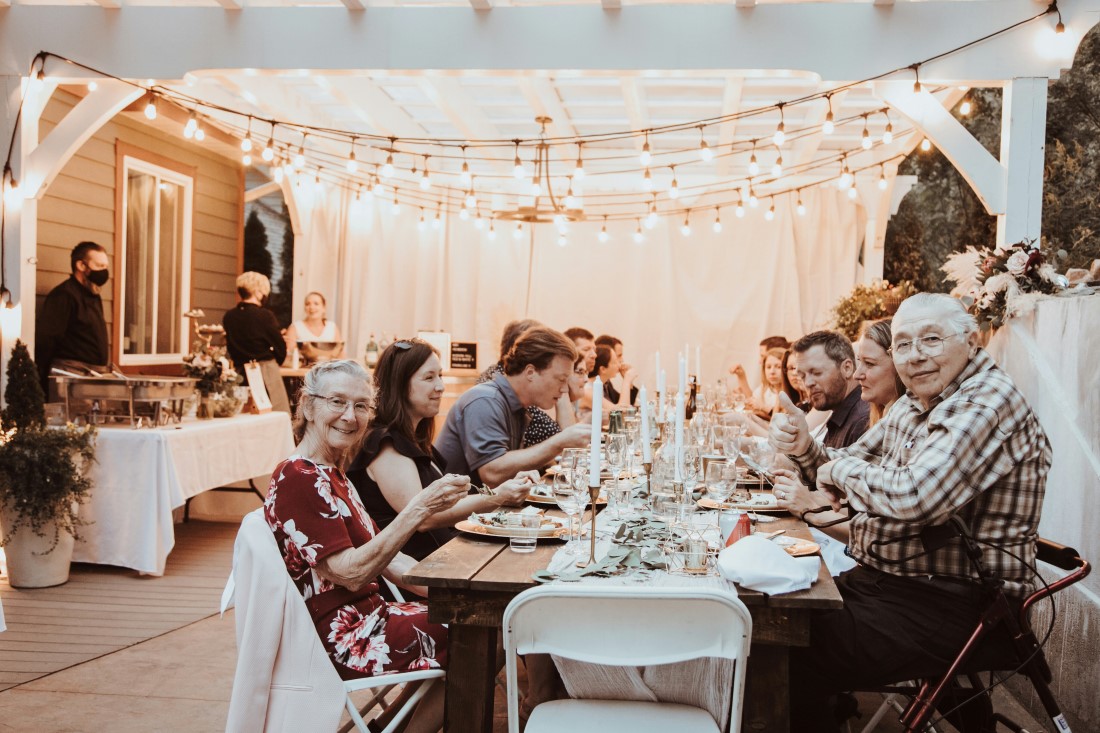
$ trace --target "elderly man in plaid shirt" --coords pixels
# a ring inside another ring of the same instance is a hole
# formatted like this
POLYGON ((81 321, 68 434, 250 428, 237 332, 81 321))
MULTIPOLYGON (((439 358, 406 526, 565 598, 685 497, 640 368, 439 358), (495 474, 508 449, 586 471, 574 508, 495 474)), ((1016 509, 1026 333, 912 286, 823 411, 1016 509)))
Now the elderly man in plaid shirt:
MULTIPOLYGON (((850 553, 861 565, 837 579, 846 606, 814 617, 809 648, 794 649, 791 657, 792 729, 802 732, 840 730, 827 711, 830 694, 943 673, 977 625, 984 604, 976 576, 957 540, 927 554, 916 535, 926 526, 943 524, 953 512, 964 517, 982 548, 984 565, 1004 581, 1006 592, 1019 598, 1031 591, 1037 529, 1052 450, 1039 422, 1012 381, 978 345, 976 322, 956 298, 927 292, 905 300, 893 320, 893 360, 907 391, 883 419, 847 449, 827 449, 811 440, 803 417, 797 413, 773 422, 771 440, 798 465, 804 479, 826 493, 836 508, 846 499, 852 511, 850 553)), ((787 474, 775 484, 777 494, 795 476, 787 474)))

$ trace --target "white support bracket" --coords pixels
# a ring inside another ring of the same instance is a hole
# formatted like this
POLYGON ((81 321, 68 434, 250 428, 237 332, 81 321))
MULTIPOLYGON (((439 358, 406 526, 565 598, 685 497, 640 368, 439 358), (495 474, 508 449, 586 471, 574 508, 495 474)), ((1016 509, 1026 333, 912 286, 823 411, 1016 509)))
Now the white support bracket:
POLYGON ((1000 156, 1007 173, 1005 189, 1005 209, 997 219, 996 246, 1000 248, 1025 240, 1038 240, 1041 232, 1042 198, 1045 157, 1045 136, 1048 78, 1017 78, 1005 86, 1002 107, 1001 148, 1000 156))
POLYGON ((26 197, 40 199, 46 190, 75 152, 103 126, 118 113, 145 93, 143 89, 116 80, 103 80, 96 91, 90 93, 74 107, 46 137, 27 155, 24 179, 26 197))
POLYGON ((283 192, 283 183, 272 180, 266 183, 261 184, 253 188, 249 189, 245 192, 244 199, 246 203, 250 203, 270 194, 278 192, 283 192))
POLYGON ((914 93, 912 81, 897 82, 879 82, 874 85, 875 95, 906 118, 946 156, 973 189, 988 213, 998 215, 1005 213, 1007 175, 1005 167, 992 155, 964 128, 936 98, 926 91, 914 93))

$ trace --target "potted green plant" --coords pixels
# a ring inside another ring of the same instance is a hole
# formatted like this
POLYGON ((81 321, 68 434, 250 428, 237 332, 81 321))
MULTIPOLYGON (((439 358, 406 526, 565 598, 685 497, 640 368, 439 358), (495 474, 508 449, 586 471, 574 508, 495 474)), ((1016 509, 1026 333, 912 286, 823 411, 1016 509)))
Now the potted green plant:
POLYGON ((892 286, 888 281, 883 280, 867 284, 858 284, 850 293, 839 300, 832 311, 836 330, 848 337, 853 342, 858 339, 864 322, 890 317, 894 314, 902 301, 917 291, 911 282, 904 280, 892 286))
POLYGON ((86 524, 77 514, 77 507, 86 501, 91 487, 85 468, 94 460, 94 427, 46 426, 44 399, 36 368, 25 345, 19 340, 12 351, 4 394, 6 406, 0 416, 0 522, 3 532, 0 546, 4 546, 10 585, 18 587, 49 587, 67 582, 72 554, 79 527, 86 524))

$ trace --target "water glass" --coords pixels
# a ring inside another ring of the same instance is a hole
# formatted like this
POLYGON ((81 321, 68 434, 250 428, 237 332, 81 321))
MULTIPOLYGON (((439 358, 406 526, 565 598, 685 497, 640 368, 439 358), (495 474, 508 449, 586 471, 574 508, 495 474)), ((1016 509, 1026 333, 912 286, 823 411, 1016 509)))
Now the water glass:
POLYGON ((625 433, 615 433, 608 436, 606 451, 608 463, 613 475, 613 487, 611 494, 614 504, 614 518, 619 519, 623 518, 623 503, 626 498, 620 488, 619 473, 625 464, 627 442, 625 433))
POLYGON ((529 515, 520 515, 520 526, 513 529, 509 542, 510 548, 513 552, 522 553, 533 553, 536 547, 539 529, 541 522, 541 516, 534 514, 529 515))
POLYGON ((579 501, 578 496, 572 485, 572 471, 567 472, 562 471, 554 476, 553 489, 554 497, 559 508, 568 516, 569 522, 568 534, 571 541, 567 549, 570 554, 575 554, 579 544, 579 524, 574 518, 583 513, 585 502, 579 501), (573 543, 574 535, 577 540, 573 543))

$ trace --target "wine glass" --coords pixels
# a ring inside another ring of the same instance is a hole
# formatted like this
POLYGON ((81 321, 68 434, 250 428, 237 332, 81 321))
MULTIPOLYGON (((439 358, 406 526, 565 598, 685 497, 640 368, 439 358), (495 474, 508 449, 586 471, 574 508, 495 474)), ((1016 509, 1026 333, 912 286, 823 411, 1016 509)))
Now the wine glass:
POLYGON ((680 459, 681 469, 681 477, 683 481, 684 493, 683 502, 684 512, 688 513, 694 510, 693 492, 701 477, 702 467, 702 452, 697 446, 686 445, 682 447, 680 459))
POLYGON ((728 464, 721 461, 711 461, 707 466, 705 473, 706 495, 719 504, 720 511, 724 503, 728 498, 732 488, 729 484, 728 464))
POLYGON ((583 513, 585 502, 578 501, 578 493, 573 489, 572 472, 563 470, 555 475, 553 483, 553 493, 558 506, 569 518, 569 535, 570 541, 567 547, 567 554, 577 554, 580 550, 580 541, 579 524, 574 519, 577 515, 583 513), (576 525, 576 535, 574 539, 575 527, 576 525))
POLYGON ((735 461, 740 456, 742 445, 743 429, 739 426, 732 425, 723 427, 722 434, 722 442, 723 452, 729 461, 735 461))
POLYGON ((606 451, 608 463, 613 475, 613 488, 611 493, 615 504, 614 511, 614 518, 623 519, 623 506, 629 492, 629 485, 626 486, 625 490, 620 488, 619 473, 625 464, 627 442, 625 433, 616 433, 608 436, 606 451))
POLYGON ((764 471, 757 470, 760 480, 760 489, 763 490, 765 480, 769 480, 765 474, 772 471, 777 456, 775 448, 770 443, 767 438, 758 437, 752 440, 749 446, 749 455, 758 468, 764 471))

